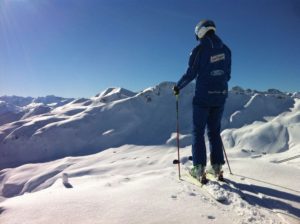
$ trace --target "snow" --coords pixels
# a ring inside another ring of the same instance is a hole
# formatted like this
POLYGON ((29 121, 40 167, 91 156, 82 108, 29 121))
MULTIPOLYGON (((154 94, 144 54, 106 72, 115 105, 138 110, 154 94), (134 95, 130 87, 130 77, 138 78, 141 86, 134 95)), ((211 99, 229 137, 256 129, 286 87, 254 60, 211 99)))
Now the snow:
POLYGON ((96 95, 94 98, 92 98, 94 101, 107 102, 105 103, 110 102, 118 100, 123 99, 130 97, 132 97, 137 94, 133 92, 123 88, 109 88, 107 89, 101 93, 96 95))
MULTIPOLYGON (((300 183, 294 180, 300 177, 298 170, 289 165, 269 163, 265 159, 235 158, 229 154, 231 165, 235 175, 229 175, 225 166, 225 177, 229 178, 232 185, 217 192, 227 198, 226 204, 218 203, 198 187, 183 181, 178 181, 177 167, 172 164, 172 160, 176 155, 176 148, 167 146, 141 146, 125 145, 118 148, 112 148, 96 154, 82 157, 70 157, 46 163, 24 165, 17 168, 2 170, 1 175, 3 185, 2 192, 7 199, 0 204, 3 211, 0 217, 0 223, 124 223, 191 223, 208 222, 212 220, 216 223, 282 223, 282 220, 295 220, 289 223, 297 223, 297 219, 292 216, 299 216, 300 206, 300 183), (64 185, 62 179, 63 173, 68 173, 69 185, 64 185), (291 213, 292 217, 280 213, 291 213), (286 177, 293 175, 295 179, 286 177), (233 186, 239 187, 237 191, 233 186)), ((190 154, 190 146, 182 149, 182 160, 190 154)))
MULTIPOLYGON (((206 190, 187 181, 178 179, 177 165, 172 164, 173 159, 177 158, 175 101, 171 88, 173 83, 165 82, 137 93, 121 88, 110 88, 89 99, 73 99, 56 106, 32 100, 21 108, 27 107, 31 109, 32 114, 0 126, 0 197, 0 224, 29 223, 191 223, 287 223, 300 224, 300 101, 295 94, 289 94, 273 89, 263 92, 236 88, 230 92, 222 122, 223 126, 222 136, 233 174, 229 174, 228 166, 224 165, 224 176, 229 180, 227 184, 209 183, 206 190), (209 192, 225 200, 222 202, 215 201, 209 192), (43 111, 40 107, 49 109, 43 111)), ((190 84, 182 91, 179 100, 181 169, 182 175, 186 175, 184 168, 192 165, 188 158, 191 154, 191 107, 194 85, 190 84)), ((14 98, 18 105, 22 104, 19 98, 14 98)))
POLYGON ((30 97, 8 96, 0 96, 0 125, 1 125, 28 118, 34 116, 47 113, 56 107, 58 107, 68 103, 74 99, 68 99, 51 95, 50 96, 34 98, 30 97))

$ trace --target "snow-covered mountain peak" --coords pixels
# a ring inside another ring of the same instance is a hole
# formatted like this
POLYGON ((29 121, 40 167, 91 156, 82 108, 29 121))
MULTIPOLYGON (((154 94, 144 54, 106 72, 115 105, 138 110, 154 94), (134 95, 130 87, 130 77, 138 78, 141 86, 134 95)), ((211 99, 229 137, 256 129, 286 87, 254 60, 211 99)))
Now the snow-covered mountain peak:
POLYGON ((114 101, 123 99, 135 96, 137 94, 129 90, 122 88, 118 87, 116 88, 108 88, 102 92, 98 94, 94 97, 92 97, 92 100, 97 101, 104 102, 102 103, 112 102, 114 101))
POLYGON ((33 97, 8 96, 0 96, 0 125, 27 118, 33 116, 46 113, 52 110, 57 107, 67 104, 73 100, 73 98, 66 98, 49 95, 51 96, 33 98, 33 97))
POLYGON ((300 99, 300 92, 295 92, 290 95, 294 98, 296 98, 300 99))
POLYGON ((21 106, 19 107, 25 106, 31 103, 34 98, 30 97, 26 97, 14 96, 15 95, 11 96, 6 96, 7 95, 3 96, 0 96, 0 100, 6 102, 7 104, 11 104, 17 106, 21 106))
MULTIPOLYGON (((167 82, 162 82, 156 86, 147 88, 139 93, 138 95, 149 95, 150 97, 151 93, 153 95, 165 97, 172 97, 174 98, 173 88, 176 83, 174 82, 169 82, 165 81, 167 82)), ((195 84, 193 83, 191 83, 182 90, 181 91, 182 94, 180 94, 184 97, 187 95, 195 93, 194 92, 195 84)))
POLYGON ((33 99, 32 102, 33 103, 41 103, 45 105, 52 106, 60 106, 66 103, 71 101, 72 99, 73 101, 73 98, 69 99, 61 97, 59 97, 52 95, 47 95, 49 96, 42 97, 38 97, 33 99))

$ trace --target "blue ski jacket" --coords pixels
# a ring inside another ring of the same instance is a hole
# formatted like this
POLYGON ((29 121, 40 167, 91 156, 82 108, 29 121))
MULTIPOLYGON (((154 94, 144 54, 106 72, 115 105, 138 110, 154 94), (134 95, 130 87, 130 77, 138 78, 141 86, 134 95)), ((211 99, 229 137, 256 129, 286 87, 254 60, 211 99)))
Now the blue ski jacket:
POLYGON ((211 33, 202 38, 200 44, 194 48, 190 56, 189 61, 188 68, 186 72, 178 82, 176 86, 180 89, 184 88, 185 86, 193 80, 196 79, 195 95, 193 99, 193 104, 205 106, 219 106, 224 105, 226 99, 228 95, 228 82, 231 77, 231 52, 230 50, 215 33, 211 33))

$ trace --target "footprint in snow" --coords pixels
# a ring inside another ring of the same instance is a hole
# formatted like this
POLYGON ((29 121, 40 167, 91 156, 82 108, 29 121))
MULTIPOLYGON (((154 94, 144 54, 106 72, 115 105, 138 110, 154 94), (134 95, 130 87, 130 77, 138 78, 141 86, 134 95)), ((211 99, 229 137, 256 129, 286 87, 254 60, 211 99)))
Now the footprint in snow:
POLYGON ((0 207, 0 214, 4 212, 6 210, 4 208, 0 207))
POLYGON ((106 183, 105 186, 108 187, 112 187, 112 184, 110 183, 106 183))
POLYGON ((122 180, 125 182, 129 182, 131 179, 127 177, 122 180))
POLYGON ((208 215, 207 218, 210 219, 215 219, 215 217, 211 215, 208 215))
POLYGON ((197 196, 195 193, 191 192, 190 191, 189 196, 197 196))
POLYGON ((171 198, 175 200, 177 199, 177 196, 175 195, 171 195, 171 198))

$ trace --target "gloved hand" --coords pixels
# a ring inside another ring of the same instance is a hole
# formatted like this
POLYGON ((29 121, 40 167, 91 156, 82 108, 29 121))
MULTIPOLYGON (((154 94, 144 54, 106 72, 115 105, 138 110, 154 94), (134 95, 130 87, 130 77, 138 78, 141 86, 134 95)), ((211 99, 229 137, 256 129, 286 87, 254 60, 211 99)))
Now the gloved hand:
POLYGON ((180 90, 179 89, 176 85, 173 87, 174 96, 175 95, 179 95, 180 90))

